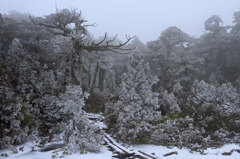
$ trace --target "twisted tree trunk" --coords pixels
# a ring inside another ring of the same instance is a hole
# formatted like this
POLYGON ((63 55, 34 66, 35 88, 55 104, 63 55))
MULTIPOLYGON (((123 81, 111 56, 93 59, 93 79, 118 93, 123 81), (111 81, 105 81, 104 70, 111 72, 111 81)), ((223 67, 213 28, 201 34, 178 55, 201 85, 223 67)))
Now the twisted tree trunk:
POLYGON ((74 42, 74 53, 72 55, 72 61, 71 70, 72 82, 75 84, 82 86, 82 56, 83 48, 81 43, 82 42, 78 40, 80 39, 75 39, 74 42))

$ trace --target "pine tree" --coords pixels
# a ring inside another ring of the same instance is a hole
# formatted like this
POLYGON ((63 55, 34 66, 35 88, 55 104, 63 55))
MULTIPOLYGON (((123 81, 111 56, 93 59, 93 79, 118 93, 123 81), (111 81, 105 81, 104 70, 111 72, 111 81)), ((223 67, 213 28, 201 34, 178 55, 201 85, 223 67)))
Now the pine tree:
POLYGON ((122 76, 122 83, 119 89, 118 96, 118 100, 110 102, 106 105, 106 113, 108 114, 106 118, 106 122, 110 128, 114 129, 119 137, 123 140, 129 142, 139 143, 144 142, 148 142, 151 131, 152 126, 161 116, 160 112, 156 110, 159 108, 158 99, 158 93, 152 92, 152 86, 157 83, 158 79, 157 76, 153 76, 150 69, 149 64, 145 64, 140 55, 134 54, 131 62, 128 67, 128 72, 122 76), (111 106, 113 103, 113 107, 111 106))

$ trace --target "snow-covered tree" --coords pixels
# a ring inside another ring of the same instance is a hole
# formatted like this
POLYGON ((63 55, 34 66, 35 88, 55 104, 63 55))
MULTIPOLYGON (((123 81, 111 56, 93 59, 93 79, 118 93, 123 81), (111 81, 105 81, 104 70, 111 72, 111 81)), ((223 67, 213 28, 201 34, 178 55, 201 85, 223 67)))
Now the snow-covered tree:
POLYGON ((87 28, 90 26, 94 26, 94 24, 86 24, 87 21, 83 18, 81 12, 76 9, 65 9, 59 10, 57 9, 55 13, 48 15, 44 17, 30 17, 31 21, 35 24, 49 29, 54 35, 63 36, 69 38, 71 42, 72 48, 70 55, 72 59, 71 68, 71 72, 72 82, 82 85, 82 59, 84 50, 89 52, 98 51, 102 51, 125 52, 131 49, 122 48, 133 38, 131 37, 125 37, 127 38, 126 42, 115 45, 111 43, 116 39, 116 35, 113 39, 108 39, 106 33, 103 39, 99 41, 93 40, 92 35, 88 32, 87 28))
POLYGON ((162 32, 160 38, 147 44, 152 57, 150 58, 151 66, 154 71, 154 73, 158 75, 161 79, 158 84, 158 87, 161 87, 171 92, 175 84, 179 83, 185 91, 189 89, 190 83, 195 79, 199 77, 204 73, 203 69, 204 59, 196 55, 193 50, 194 46, 194 39, 176 27, 170 27, 162 32))
POLYGON ((169 114, 173 113, 171 114, 177 113, 181 113, 181 110, 178 104, 178 100, 177 99, 174 95, 173 93, 168 93, 166 90, 162 93, 160 93, 160 102, 159 102, 161 107, 160 109, 162 113, 162 115, 165 115, 169 113, 169 114))
POLYGON ((221 19, 218 15, 214 15, 212 16, 205 21, 204 25, 206 30, 212 32, 212 33, 216 33, 218 32, 222 29, 223 29, 221 25, 223 23, 221 19))
POLYGON ((25 142, 27 139, 27 133, 28 129, 27 124, 27 118, 24 106, 25 104, 22 100, 22 98, 16 93, 14 91, 10 81, 7 77, 5 73, 4 69, 0 68, 0 121, 0 149, 9 147, 9 146, 17 144, 21 144, 25 142))
POLYGON ((193 105, 198 109, 202 111, 206 111, 206 113, 211 113, 207 111, 210 110, 221 115, 221 116, 225 116, 225 117, 233 115, 239 111, 239 107, 238 104, 240 101, 238 98, 238 94, 237 89, 233 87, 231 83, 225 83, 218 87, 209 84, 203 81, 197 82, 199 81, 195 81, 192 87, 193 98, 192 99, 193 105))
MULTIPOLYGON (((88 96, 90 94, 84 93, 83 94, 81 87, 79 86, 74 86, 68 85, 70 86, 67 86, 65 93, 61 94, 59 97, 58 105, 61 107, 60 111, 64 113, 71 114, 73 115, 72 122, 78 122, 78 121, 80 117, 83 112, 82 113, 82 108, 85 104, 85 100, 88 96)), ((73 128, 74 130, 74 125, 73 128)))
POLYGON ((234 69, 230 69, 232 64, 235 63, 235 53, 230 53, 229 46, 230 38, 230 37, 227 31, 230 28, 227 26, 223 26, 222 23, 223 23, 220 17, 216 15, 213 15, 205 21, 205 27, 206 33, 199 38, 195 48, 196 49, 196 53, 198 54, 205 59, 205 67, 207 78, 212 75, 213 76, 219 81, 215 81, 220 84, 226 81, 227 78, 230 82, 232 78, 228 75, 232 76, 231 73, 234 69))
MULTIPOLYGON (((240 74, 240 62, 239 64, 240 56, 240 48, 239 44, 240 40, 240 10, 234 13, 234 19, 233 23, 234 23, 230 32, 230 38, 231 40, 229 50, 231 59, 231 63, 227 64, 235 67, 230 67, 232 68, 227 71, 232 73, 232 77, 237 74, 240 74)), ((237 78, 239 78, 235 76, 235 80, 237 78)))
POLYGON ((116 132, 116 135, 120 137, 122 140, 135 143, 148 142, 151 132, 151 127, 161 116, 160 112, 156 110, 159 108, 158 99, 158 93, 152 92, 152 86, 157 83, 158 79, 157 76, 153 76, 151 72, 149 64, 145 64, 141 56, 135 54, 132 58, 132 60, 128 67, 128 72, 122 76, 122 83, 119 88, 119 92, 117 95, 116 100, 114 99, 110 102, 106 104, 106 123, 108 124, 109 128, 116 132))
MULTIPOLYGON (((193 115, 196 125, 205 129, 208 134, 214 135, 214 133, 219 131, 220 129, 224 129, 232 132, 229 137, 230 139, 232 133, 240 133, 236 122, 240 117, 239 115, 240 109, 239 105, 240 101, 238 97, 239 95, 236 88, 233 87, 231 83, 224 83, 219 86, 215 86, 207 83, 203 81, 195 81, 192 87, 192 96, 189 97, 189 101, 195 110, 193 115)), ((225 140, 220 138, 216 138, 216 140, 225 140)))
POLYGON ((70 152, 85 151, 93 151, 95 152, 100 150, 102 139, 103 141, 103 135, 98 127, 89 121, 86 115, 82 109, 85 104, 85 100, 89 95, 88 93, 84 93, 82 92, 82 88, 79 86, 69 85, 64 93, 60 94, 59 98, 57 101, 57 103, 60 108, 60 112, 67 117, 67 121, 63 122, 63 127, 65 127, 63 131, 61 136, 62 136, 61 140, 64 140, 67 144, 68 148, 70 152))
POLYGON ((85 68, 84 66, 85 74, 85 88, 91 92, 98 91, 110 94, 109 90, 114 90, 115 85, 114 72, 112 69, 115 60, 112 55, 114 55, 112 53, 108 52, 95 52, 91 54, 88 53, 84 54, 84 60, 85 68))
POLYGON ((26 94, 32 91, 33 91, 35 84, 36 76, 37 72, 36 69, 39 68, 39 63, 36 61, 25 51, 21 42, 19 39, 15 38, 10 46, 6 56, 6 60, 4 64, 6 68, 6 71, 10 78, 11 82, 14 86, 16 91, 21 94, 26 94))
POLYGON ((171 54, 172 50, 175 46, 180 46, 184 48, 184 49, 188 49, 188 47, 191 47, 191 39, 188 35, 178 28, 174 26, 168 28, 164 31, 161 34, 160 39, 159 37, 160 43, 161 43, 163 48, 164 48, 165 52, 167 55, 168 57, 171 54))

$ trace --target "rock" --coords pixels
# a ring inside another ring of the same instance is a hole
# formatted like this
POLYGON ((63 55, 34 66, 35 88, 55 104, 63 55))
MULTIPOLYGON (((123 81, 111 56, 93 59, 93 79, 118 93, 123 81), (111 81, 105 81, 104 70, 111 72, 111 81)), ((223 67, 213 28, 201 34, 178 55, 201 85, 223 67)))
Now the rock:
POLYGON ((1 154, 2 157, 6 157, 10 156, 6 153, 1 154))
POLYGON ((24 151, 24 146, 23 146, 19 148, 20 151, 24 151))
POLYGON ((30 151, 35 152, 36 151, 34 145, 32 148, 31 146, 32 150, 30 151))
POLYGON ((18 152, 17 148, 16 150, 15 148, 13 151, 14 154, 17 154, 18 152))

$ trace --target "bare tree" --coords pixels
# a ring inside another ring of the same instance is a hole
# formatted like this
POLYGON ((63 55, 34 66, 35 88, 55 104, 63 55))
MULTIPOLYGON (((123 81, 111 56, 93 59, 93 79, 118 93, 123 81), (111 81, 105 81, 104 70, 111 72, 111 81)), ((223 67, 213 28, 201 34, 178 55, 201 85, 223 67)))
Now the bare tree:
POLYGON ((87 30, 88 27, 94 27, 96 24, 86 24, 86 20, 82 18, 82 14, 76 9, 65 9, 59 10, 57 9, 55 13, 45 16, 44 18, 40 17, 30 17, 31 21, 35 24, 48 28, 53 34, 72 38, 71 39, 73 48, 71 55, 72 56, 71 75, 74 83, 77 84, 82 85, 82 78, 81 80, 82 73, 81 68, 82 70, 82 54, 84 49, 89 52, 96 51, 111 51, 116 53, 120 53, 120 54, 129 52, 131 49, 123 47, 135 37, 126 36, 126 41, 120 44, 114 45, 113 42, 117 37, 117 34, 113 39, 108 39, 106 32, 103 39, 97 42, 92 37, 87 30))

